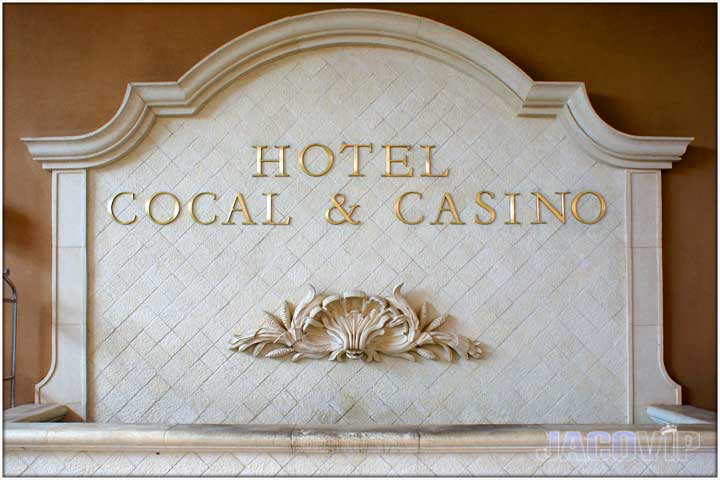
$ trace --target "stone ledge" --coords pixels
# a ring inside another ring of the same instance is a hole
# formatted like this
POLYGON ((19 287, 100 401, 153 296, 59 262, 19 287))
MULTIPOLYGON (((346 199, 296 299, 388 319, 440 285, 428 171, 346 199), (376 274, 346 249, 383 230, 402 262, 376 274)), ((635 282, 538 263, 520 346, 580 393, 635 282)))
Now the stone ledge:
POLYGON ((61 421, 65 416, 69 410, 67 406, 62 404, 26 404, 3 411, 3 421, 6 423, 29 422, 54 422, 61 421))
POLYGON ((647 408, 648 416, 655 422, 662 425, 673 424, 696 424, 715 425, 717 414, 711 411, 702 409, 688 405, 654 405, 647 408))
POLYGON ((407 426, 368 428, 351 428, 329 427, 304 428, 292 426, 232 425, 205 425, 199 424, 177 425, 68 423, 14 423, 5 425, 4 438, 6 450, 103 451, 228 452, 324 453, 347 452, 378 453, 471 453, 494 452, 502 453, 586 449, 610 450, 609 440, 614 434, 634 436, 629 447, 625 436, 624 450, 655 448, 701 452, 716 452, 716 434, 714 425, 696 425, 673 428, 671 432, 655 425, 481 425, 407 426), (574 442, 562 443, 569 432, 576 432, 574 442))

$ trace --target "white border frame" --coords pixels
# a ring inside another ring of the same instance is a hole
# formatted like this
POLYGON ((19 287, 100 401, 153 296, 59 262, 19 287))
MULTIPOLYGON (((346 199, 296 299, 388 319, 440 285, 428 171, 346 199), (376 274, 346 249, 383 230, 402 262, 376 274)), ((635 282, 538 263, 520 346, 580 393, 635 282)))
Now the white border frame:
POLYGON ((87 221, 87 170, 55 170, 52 176, 52 302, 52 352, 51 365, 47 374, 35 387, 35 404, 64 403, 76 414, 84 419, 87 417, 87 221))
POLYGON ((288 55, 319 48, 339 46, 376 46, 413 52, 441 61, 481 81, 507 102, 519 115, 559 117, 571 138, 594 159, 627 170, 628 354, 628 422, 647 422, 646 406, 659 403, 681 403, 680 387, 667 375, 662 358, 662 278, 660 169, 670 168, 684 153, 693 139, 686 137, 644 137, 625 134, 610 127, 593 111, 583 82, 536 82, 501 54, 465 33, 428 19, 390 11, 362 9, 337 9, 286 18, 257 28, 224 45, 190 69, 176 82, 130 83, 120 109, 106 125, 85 135, 61 137, 23 138, 33 159, 53 173, 53 351, 50 372, 36 387, 36 403, 66 403, 79 416, 86 419, 87 407, 87 193, 86 170, 108 164, 124 156, 142 141, 158 116, 191 116, 232 81, 258 67, 288 55))
POLYGON ((680 405, 682 401, 681 386, 672 380, 664 365, 663 318, 662 243, 661 172, 652 170, 628 170, 626 189, 627 204, 626 223, 627 230, 626 245, 628 295, 627 300, 628 326, 628 423, 651 423, 652 419, 646 411, 650 405, 680 405))

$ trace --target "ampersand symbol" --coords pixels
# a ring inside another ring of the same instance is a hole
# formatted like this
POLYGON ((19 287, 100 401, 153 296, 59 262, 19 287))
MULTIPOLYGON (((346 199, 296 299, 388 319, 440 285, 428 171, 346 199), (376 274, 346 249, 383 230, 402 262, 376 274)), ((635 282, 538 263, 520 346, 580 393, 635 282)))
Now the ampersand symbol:
POLYGON ((355 211, 359 206, 358 204, 350 205, 349 213, 344 207, 346 200, 346 195, 339 193, 333 196, 332 202, 334 206, 326 210, 325 217, 328 223, 335 225, 346 223, 357 225, 362 222, 357 221, 352 218, 355 211), (334 220, 332 216, 332 210, 337 210, 343 218, 339 220, 334 220))

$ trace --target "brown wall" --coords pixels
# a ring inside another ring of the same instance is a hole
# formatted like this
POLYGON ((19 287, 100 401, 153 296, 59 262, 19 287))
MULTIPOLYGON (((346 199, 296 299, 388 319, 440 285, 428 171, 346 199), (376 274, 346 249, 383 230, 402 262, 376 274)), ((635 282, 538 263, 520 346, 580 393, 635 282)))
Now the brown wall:
MULTIPOLYGON (((663 209, 665 352, 667 370, 684 388, 684 402, 715 410, 716 391, 716 5, 486 5, 387 4, 382 7, 425 16, 467 32, 503 53, 536 80, 585 81, 595 109, 610 124, 621 131, 642 135, 694 136, 695 140, 682 162, 663 175, 663 209)), ((43 377, 50 364, 51 268, 51 175, 33 163, 18 137, 25 136, 68 135, 88 132, 109 120, 121 103, 127 82, 176 80, 190 67, 224 43, 253 28, 282 17, 335 6, 329 5, 42 5, 38 4, 4 5, 4 239, 5 265, 10 267, 20 293, 18 402, 32 402, 34 384, 43 377)))

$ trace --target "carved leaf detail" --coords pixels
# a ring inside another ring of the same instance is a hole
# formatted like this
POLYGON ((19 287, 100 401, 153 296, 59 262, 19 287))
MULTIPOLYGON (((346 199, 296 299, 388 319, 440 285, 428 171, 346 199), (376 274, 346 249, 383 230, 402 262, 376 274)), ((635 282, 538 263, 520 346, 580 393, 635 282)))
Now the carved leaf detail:
POLYGON ((434 330, 438 328, 443 325, 446 321, 447 317, 443 315, 443 316, 439 317, 432 321, 428 327, 425 330, 429 332, 434 330))
POLYGON ((293 349, 289 347, 284 347, 286 348, 279 348, 272 350, 265 355, 265 357, 270 358, 276 358, 280 357, 285 356, 293 352, 293 349))
POLYGON ((266 311, 264 312, 266 320, 269 326, 273 327, 277 327, 280 331, 284 331, 286 329, 285 326, 280 318, 269 312, 266 311))
POLYGON ((284 303, 284 307, 281 311, 281 318, 283 326, 285 330, 289 330, 291 327, 291 314, 290 305, 287 301, 284 303))
POLYGON ((453 360, 453 356, 452 351, 448 346, 444 344, 440 344, 444 357, 447 362, 451 362, 453 360))
POLYGON ((426 359, 430 360, 434 360, 436 359, 436 355, 430 350, 425 348, 417 348, 416 351, 420 356, 426 359))
POLYGON ((253 352, 253 356, 257 356, 256 357, 260 355, 266 344, 264 343, 260 343, 258 344, 257 344, 253 352))
POLYGON ((431 320, 429 304, 423 303, 419 313, 415 312, 401 293, 402 283, 394 288, 391 297, 369 296, 357 290, 347 291, 342 294, 318 295, 312 287, 294 310, 288 302, 284 302, 279 316, 265 312, 268 328, 263 327, 248 333, 235 335, 230 343, 230 348, 242 352, 253 346, 253 356, 261 356, 268 346, 264 358, 277 358, 289 356, 293 362, 305 359, 319 359, 326 358, 332 361, 339 361, 360 359, 367 362, 380 361, 384 355, 414 361, 418 359, 453 361, 455 354, 460 358, 481 358, 482 350, 479 343, 461 335, 438 331, 446 322, 447 316, 443 315, 431 320))
POLYGON ((420 316, 420 325, 421 327, 425 327, 430 320, 429 308, 429 304, 426 302, 424 302, 421 307, 420 316))

